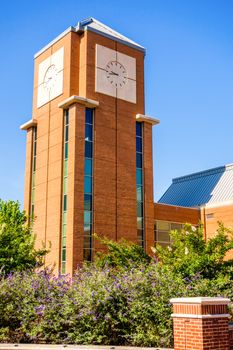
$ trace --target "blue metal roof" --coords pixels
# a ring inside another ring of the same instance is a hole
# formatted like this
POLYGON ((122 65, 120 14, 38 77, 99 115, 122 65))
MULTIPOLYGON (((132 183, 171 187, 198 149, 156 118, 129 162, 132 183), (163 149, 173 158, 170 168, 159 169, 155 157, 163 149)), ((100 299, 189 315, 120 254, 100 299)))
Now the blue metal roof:
POLYGON ((195 207, 209 203, 218 203, 233 200, 233 163, 225 166, 215 168, 173 179, 171 185, 163 195, 158 202, 173 205, 188 207, 195 207))

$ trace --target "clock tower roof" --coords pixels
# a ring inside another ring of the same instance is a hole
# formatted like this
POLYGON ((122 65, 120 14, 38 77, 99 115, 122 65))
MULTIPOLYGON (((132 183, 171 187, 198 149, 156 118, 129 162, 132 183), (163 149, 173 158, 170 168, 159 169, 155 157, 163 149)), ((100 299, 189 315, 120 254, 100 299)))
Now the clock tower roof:
POLYGON ((98 33, 99 34, 126 45, 134 48, 145 53, 146 52, 145 48, 132 40, 116 31, 99 21, 92 17, 79 21, 76 27, 73 26, 69 27, 62 33, 49 43, 45 46, 38 52, 34 55, 34 58, 38 57, 38 56, 67 34, 67 33, 71 32, 75 32, 78 34, 80 34, 87 30, 98 33))
POLYGON ((91 17, 81 21, 77 24, 76 29, 77 32, 81 32, 87 30, 89 30, 98 33, 103 36, 108 37, 122 43, 135 48, 141 51, 145 52, 145 48, 132 40, 116 31, 99 21, 92 17, 91 17))

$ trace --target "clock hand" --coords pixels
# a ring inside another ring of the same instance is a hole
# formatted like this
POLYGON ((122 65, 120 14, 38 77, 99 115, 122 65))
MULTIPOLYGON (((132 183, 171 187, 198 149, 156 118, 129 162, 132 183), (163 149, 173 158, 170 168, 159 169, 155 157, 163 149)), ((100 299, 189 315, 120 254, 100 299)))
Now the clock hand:
POLYGON ((120 75, 114 72, 112 70, 110 74, 109 72, 109 75, 114 75, 118 76, 120 75))

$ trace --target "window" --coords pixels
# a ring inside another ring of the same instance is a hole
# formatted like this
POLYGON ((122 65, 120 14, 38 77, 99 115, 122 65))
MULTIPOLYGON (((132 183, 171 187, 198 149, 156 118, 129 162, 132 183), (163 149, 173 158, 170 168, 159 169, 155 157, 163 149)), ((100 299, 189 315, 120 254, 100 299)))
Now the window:
POLYGON ((32 165, 31 184, 31 192, 30 207, 30 211, 29 216, 30 214, 30 219, 32 220, 34 219, 35 209, 35 186, 36 170, 36 166, 37 148, 37 127, 34 127, 33 130, 33 137, 32 141, 33 145, 32 154, 32 165))
POLYGON ((155 243, 157 243, 161 245, 162 246, 166 246, 170 244, 171 243, 171 239, 169 234, 171 230, 178 230, 182 229, 183 225, 182 223, 176 223, 172 222, 164 221, 157 220, 155 223, 155 243))
POLYGON ((143 177, 143 134, 142 130, 143 128, 143 124, 139 122, 136 122, 136 178, 137 210, 137 236, 138 242, 143 248, 145 243, 144 234, 144 209, 143 194, 144 190, 143 177))

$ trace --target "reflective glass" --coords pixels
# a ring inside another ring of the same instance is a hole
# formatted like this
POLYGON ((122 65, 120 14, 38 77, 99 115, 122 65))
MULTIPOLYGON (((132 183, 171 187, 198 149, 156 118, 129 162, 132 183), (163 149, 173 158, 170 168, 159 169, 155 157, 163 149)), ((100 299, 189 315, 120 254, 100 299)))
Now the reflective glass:
POLYGON ((65 128, 65 142, 67 142, 69 137, 69 128, 68 124, 65 128))
POLYGON ((66 249, 62 249, 62 261, 66 261, 66 249))
POLYGON ((143 217, 143 203, 139 202, 138 204, 137 202, 137 217, 143 217))
POLYGON ((140 122, 136 122, 136 134, 137 136, 141 136, 142 138, 142 124, 140 122))
POLYGON ((91 223, 86 223, 84 226, 84 235, 86 236, 90 236, 92 232, 92 227, 91 223))
POLYGON ((93 124, 93 111, 92 109, 88 109, 87 107, 86 112, 85 123, 92 124, 93 124))
POLYGON ((91 261, 92 257, 92 253, 91 249, 84 249, 84 260, 89 261, 91 261))
POLYGON ((37 152, 37 143, 35 140, 34 145, 34 154, 32 155, 36 156, 37 152))
POLYGON ((65 110, 65 125, 69 124, 69 110, 65 110))
POLYGON ((93 129, 92 125, 86 124, 85 127, 85 140, 88 141, 92 141, 93 133, 93 129))
POLYGON ((31 192, 31 202, 34 203, 35 195, 35 189, 33 188, 31 192))
POLYGON ((35 173, 36 169, 36 157, 33 157, 33 170, 35 173))
POLYGON ((63 224, 62 231, 62 236, 65 237, 66 236, 67 224, 63 224))
POLYGON ((90 175, 91 177, 92 173, 92 159, 85 159, 85 175, 90 175))
POLYGON ((84 194, 84 210, 87 210, 91 211, 92 209, 92 195, 90 194, 84 194))
POLYGON ((66 246, 66 237, 62 237, 62 247, 65 248, 66 246))
POLYGON ((138 185, 142 185, 142 169, 136 169, 136 184, 138 185))
POLYGON ((136 153, 136 167, 138 168, 142 168, 142 154, 140 153, 136 153))
POLYGON ((85 142, 85 157, 90 158, 92 158, 92 142, 86 141, 85 142))
POLYGON ((136 137, 136 151, 141 153, 142 151, 142 138, 140 137, 136 137))
POLYGON ((67 212, 63 212, 63 223, 66 224, 67 222, 67 212))
POLYGON ((142 202, 143 200, 143 187, 142 186, 138 186, 137 184, 137 201, 142 202))
POLYGON ((141 217, 137 217, 137 229, 143 229, 143 218, 141 217))
POLYGON ((92 220, 92 213, 89 211, 84 211, 84 226, 90 224, 92 220))
POLYGON ((84 193, 87 194, 91 194, 92 192, 92 178, 89 176, 84 176, 84 193))
POLYGON ((64 158, 67 159, 68 157, 68 144, 66 141, 65 145, 64 158))
POLYGON ((85 237, 84 238, 84 249, 87 248, 89 248, 90 249, 92 245, 92 240, 91 236, 87 236, 85 237))
POLYGON ((67 194, 68 190, 68 177, 64 177, 64 194, 67 194))
POLYGON ((68 175, 68 161, 67 158, 64 162, 64 177, 68 175))
POLYGON ((64 194, 63 201, 63 210, 66 211, 67 211, 67 196, 68 195, 64 194))

